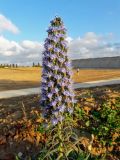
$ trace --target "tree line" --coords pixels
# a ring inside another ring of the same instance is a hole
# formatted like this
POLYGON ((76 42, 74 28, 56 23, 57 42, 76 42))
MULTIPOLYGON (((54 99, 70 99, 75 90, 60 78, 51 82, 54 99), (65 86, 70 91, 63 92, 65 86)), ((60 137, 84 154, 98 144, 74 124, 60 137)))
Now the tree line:
POLYGON ((18 68, 18 64, 0 64, 0 68, 18 68))
POLYGON ((32 67, 41 67, 40 63, 38 62, 36 65, 33 61, 32 67))
MULTIPOLYGON (((24 66, 19 65, 18 67, 18 64, 0 64, 0 68, 13 68, 24 67, 26 66, 24 66)), ((40 63, 39 62, 37 63, 33 62, 32 67, 41 67, 40 63)), ((28 65, 28 67, 29 67, 29 66, 28 65)))

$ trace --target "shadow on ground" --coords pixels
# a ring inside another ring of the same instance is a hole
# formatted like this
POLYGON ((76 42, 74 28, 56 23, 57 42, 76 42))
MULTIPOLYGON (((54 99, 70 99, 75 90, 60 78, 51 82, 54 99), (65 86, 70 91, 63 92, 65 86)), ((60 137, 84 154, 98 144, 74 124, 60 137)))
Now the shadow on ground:
POLYGON ((40 85, 40 83, 39 82, 25 81, 18 81, 6 80, 2 79, 4 80, 0 80, 0 91, 12 90, 19 89, 32 88, 41 86, 40 85))

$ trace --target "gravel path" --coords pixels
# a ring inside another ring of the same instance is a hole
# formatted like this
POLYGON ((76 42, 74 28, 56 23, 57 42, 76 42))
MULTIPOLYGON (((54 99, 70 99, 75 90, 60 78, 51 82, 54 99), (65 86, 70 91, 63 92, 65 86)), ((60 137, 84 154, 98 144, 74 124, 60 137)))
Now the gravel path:
MULTIPOLYGON (((36 87, 38 88, 34 88, 22 89, 17 90, 1 91, 0 94, 0 99, 9 98, 23 96, 35 94, 39 94, 41 89, 39 88, 41 87, 36 87)), ((120 78, 116 78, 118 79, 101 80, 97 81, 93 81, 89 82, 79 83, 73 84, 73 88, 75 89, 82 88, 87 88, 100 86, 111 85, 116 84, 120 84, 120 78)))

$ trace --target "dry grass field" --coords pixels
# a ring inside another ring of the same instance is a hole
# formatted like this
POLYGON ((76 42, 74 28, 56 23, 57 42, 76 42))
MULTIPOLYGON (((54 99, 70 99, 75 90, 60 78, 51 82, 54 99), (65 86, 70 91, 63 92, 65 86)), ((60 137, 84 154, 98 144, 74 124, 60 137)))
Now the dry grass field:
MULTIPOLYGON (((41 73, 42 69, 40 68, 27 67, 23 67, 21 68, 0 68, 0 90, 18 89, 22 88, 35 87, 39 86, 40 85, 41 77, 41 73)), ((77 83, 82 82, 92 81, 99 80, 107 79, 120 78, 120 69, 81 69, 78 74, 76 70, 73 70, 73 82, 77 83)))

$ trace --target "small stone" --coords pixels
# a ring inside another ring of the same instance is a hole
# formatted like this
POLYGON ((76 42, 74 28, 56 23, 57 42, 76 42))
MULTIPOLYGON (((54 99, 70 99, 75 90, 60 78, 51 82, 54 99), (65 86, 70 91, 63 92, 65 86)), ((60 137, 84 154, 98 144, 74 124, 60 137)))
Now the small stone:
POLYGON ((22 152, 19 152, 18 155, 19 158, 21 158, 23 154, 22 152))
POLYGON ((31 148, 27 146, 26 149, 29 150, 31 148))

